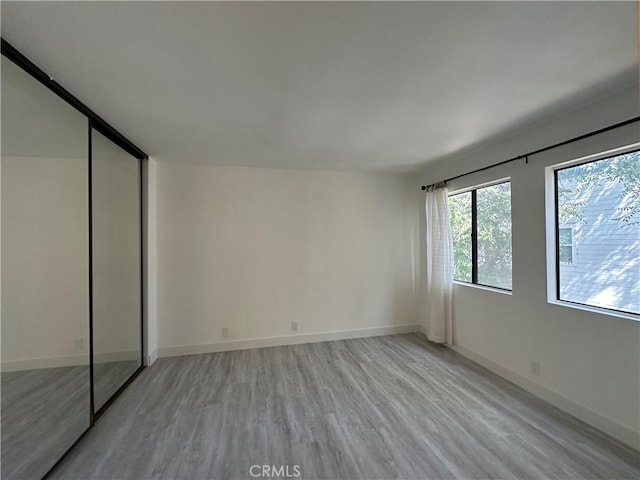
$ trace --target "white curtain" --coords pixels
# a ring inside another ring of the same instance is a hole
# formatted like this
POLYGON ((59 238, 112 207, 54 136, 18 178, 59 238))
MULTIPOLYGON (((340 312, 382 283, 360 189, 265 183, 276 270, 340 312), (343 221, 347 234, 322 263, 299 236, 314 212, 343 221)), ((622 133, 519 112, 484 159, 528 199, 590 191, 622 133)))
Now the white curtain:
POLYGON ((427 192, 425 205, 426 217, 426 268, 427 304, 426 312, 427 316, 427 330, 429 341, 452 344, 452 305, 453 283, 453 248, 448 209, 448 190, 444 188, 437 188, 427 192))

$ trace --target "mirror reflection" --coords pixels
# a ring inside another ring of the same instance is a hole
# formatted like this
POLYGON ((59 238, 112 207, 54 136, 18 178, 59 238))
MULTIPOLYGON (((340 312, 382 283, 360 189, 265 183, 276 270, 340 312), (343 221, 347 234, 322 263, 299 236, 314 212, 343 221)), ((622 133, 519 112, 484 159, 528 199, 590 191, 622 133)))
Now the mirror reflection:
POLYGON ((139 161, 98 132, 92 130, 92 224, 93 292, 94 390, 94 405, 97 412, 141 365, 140 242, 139 180, 139 161))
POLYGON ((1 306, 2 347, 1 352, 1 478, 6 479, 42 477, 90 425, 89 327, 88 176, 88 119, 82 115, 7 59, 2 56, 1 91, 2 154, 1 159, 1 262, 2 269, 1 306))

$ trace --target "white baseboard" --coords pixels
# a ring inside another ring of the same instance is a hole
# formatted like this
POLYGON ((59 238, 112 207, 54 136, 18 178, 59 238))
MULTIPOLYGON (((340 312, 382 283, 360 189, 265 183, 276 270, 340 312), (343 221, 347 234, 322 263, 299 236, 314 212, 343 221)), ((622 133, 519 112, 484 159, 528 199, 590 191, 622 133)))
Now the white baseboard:
POLYGON ((145 366, 150 366, 157 360, 158 356, 158 352, 159 351, 155 350, 149 354, 146 358, 146 361, 145 366))
POLYGON ((556 391, 543 386, 520 374, 474 351, 458 345, 447 345, 448 347, 475 362, 555 406, 637 450, 640 450, 640 433, 629 428, 567 397, 556 391))
POLYGON ((9 372, 40 369, 76 366, 89 366, 89 357, 88 353, 66 356, 47 357, 26 359, 2 361, 0 368, 1 372, 9 372))
POLYGON ((398 334, 419 332, 419 324, 406 325, 389 326, 306 334, 289 335, 249 339, 223 341, 214 343, 194 345, 171 346, 158 349, 158 357, 168 357, 248 349, 281 346, 339 340, 398 334))
MULTIPOLYGON (((0 371, 7 372, 53 368, 76 366, 89 366, 89 356, 87 352, 74 355, 13 360, 1 361, 0 371)), ((138 351, 132 350, 130 351, 114 352, 94 353, 95 363, 104 363, 135 360, 139 359, 140 355, 138 351)))
POLYGON ((125 361, 134 361, 140 359, 140 352, 137 350, 127 350, 129 351, 107 352, 94 352, 94 363, 107 363, 125 361))
MULTIPOLYGON (((347 330, 308 334, 225 341, 207 344, 162 347, 149 356, 149 365, 158 358, 259 348, 281 346, 337 340, 418 332, 426 334, 426 330, 424 326, 414 324, 406 325, 347 330)), ((636 449, 640 449, 640 434, 617 422, 585 406, 574 401, 555 391, 536 383, 514 371, 476 352, 460 346, 448 346, 455 351, 568 413, 608 434, 622 442, 636 449)))

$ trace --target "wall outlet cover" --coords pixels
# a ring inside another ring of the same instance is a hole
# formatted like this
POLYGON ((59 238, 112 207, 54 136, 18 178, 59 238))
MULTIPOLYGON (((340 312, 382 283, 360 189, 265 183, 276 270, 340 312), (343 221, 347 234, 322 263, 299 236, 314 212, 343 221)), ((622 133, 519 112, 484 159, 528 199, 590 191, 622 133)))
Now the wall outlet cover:
POLYGON ((530 373, 532 373, 534 375, 538 375, 540 371, 540 366, 538 361, 531 361, 530 368, 530 373))

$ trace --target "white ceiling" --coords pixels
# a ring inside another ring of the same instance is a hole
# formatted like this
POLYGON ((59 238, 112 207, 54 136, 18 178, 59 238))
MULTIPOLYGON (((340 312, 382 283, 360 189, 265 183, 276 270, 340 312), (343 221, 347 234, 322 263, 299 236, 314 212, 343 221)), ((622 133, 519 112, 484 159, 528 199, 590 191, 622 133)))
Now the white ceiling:
POLYGON ((160 159, 214 164, 293 168, 406 171, 505 134, 532 121, 584 103, 593 95, 637 79, 637 2, 519 2, 329 3, 105 2, 2 2, 2 36, 149 154, 160 159))

